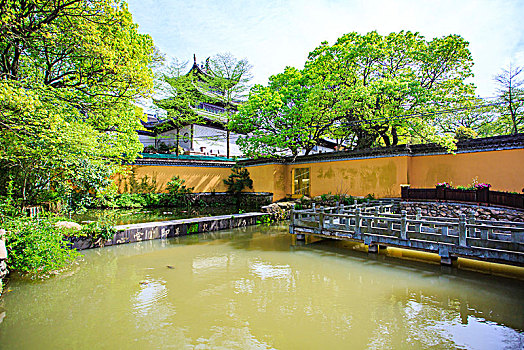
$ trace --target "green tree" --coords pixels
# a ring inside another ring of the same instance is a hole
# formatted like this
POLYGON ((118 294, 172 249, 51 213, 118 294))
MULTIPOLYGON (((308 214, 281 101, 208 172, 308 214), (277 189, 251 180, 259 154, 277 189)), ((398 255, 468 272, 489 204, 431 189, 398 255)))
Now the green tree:
POLYGON ((178 130, 186 125, 199 122, 201 119, 194 108, 200 102, 207 102, 211 99, 199 91, 206 88, 207 84, 192 70, 188 73, 186 72, 187 62, 181 61, 174 57, 169 64, 162 65, 156 72, 156 84, 155 88, 157 92, 162 98, 157 98, 153 100, 154 104, 158 107, 166 111, 169 122, 157 126, 157 132, 166 131, 174 127, 177 131, 177 143, 175 146, 176 154, 179 155, 179 135, 178 130))
POLYGON ((453 134, 462 133, 465 129, 469 130, 477 137, 486 137, 493 136, 498 134, 498 130, 497 122, 499 115, 496 110, 497 108, 493 105, 492 101, 484 100, 477 98, 471 100, 472 105, 445 113, 439 115, 434 119, 434 123, 437 128, 439 134, 453 134))
POLYGON ((241 197, 242 191, 246 189, 253 189, 253 181, 250 177, 249 171, 245 168, 236 163, 233 167, 228 179, 222 180, 227 187, 227 192, 232 194, 235 196, 236 200, 237 209, 240 209, 241 197))
POLYGON ((523 67, 513 67, 510 65, 508 69, 504 69, 500 74, 495 77, 495 80, 498 84, 499 100, 501 104, 498 109, 500 116, 498 123, 500 129, 500 133, 504 134, 511 133, 515 134, 524 131, 524 79, 518 76, 523 72, 523 67))
POLYGON ((230 53, 220 53, 207 60, 206 64, 207 72, 213 78, 210 82, 210 90, 214 92, 224 103, 226 114, 226 120, 224 121, 226 126, 226 156, 230 158, 230 131, 229 122, 236 111, 238 106, 244 99, 249 89, 249 83, 252 78, 251 70, 252 68, 247 59, 245 58, 239 60, 230 53))
POLYGON ((6 179, 12 179, 14 186, 14 195, 26 202, 53 200, 66 193, 84 188, 85 183, 99 178, 98 185, 103 186, 109 174, 124 161, 132 161, 142 148, 135 130, 140 128, 141 111, 132 104, 135 99, 150 94, 152 87, 152 75, 150 67, 156 56, 151 37, 138 33, 125 2, 106 0, 83 1, 77 0, 15 0, 1 3, 0 12, 0 194, 5 193, 6 179), (95 169, 100 170, 99 177, 89 173, 95 169))
POLYGON ((236 163, 232 168, 232 172, 226 180, 223 180, 225 185, 227 186, 227 192, 235 194, 240 194, 245 188, 253 189, 253 181, 250 177, 249 171, 245 168, 236 163))
POLYGON ((333 45, 324 42, 310 54, 303 70, 287 68, 284 73, 271 78, 267 88, 258 86, 253 89, 246 105, 234 121, 235 126, 244 125, 251 134, 240 142, 247 154, 272 154, 285 148, 293 154, 303 151, 307 154, 323 138, 332 138, 349 148, 363 148, 395 145, 402 141, 415 143, 437 141, 450 147, 453 142, 453 135, 439 135, 435 120, 436 112, 443 108, 450 109, 462 108, 473 100, 474 85, 464 83, 471 74, 472 61, 467 42, 457 34, 427 41, 420 34, 402 31, 383 36, 373 31, 365 35, 350 33, 343 36, 333 45))
POLYGON ((249 137, 240 138, 238 142, 245 154, 251 156, 271 156, 288 152, 296 157, 303 149, 307 155, 318 143, 320 139, 326 135, 336 119, 324 111, 330 107, 325 104, 330 100, 324 96, 330 91, 318 91, 318 87, 314 85, 307 71, 302 71, 287 66, 284 72, 270 77, 268 87, 257 85, 251 90, 250 98, 239 110, 239 114, 233 117, 230 124, 231 128, 249 134, 249 137))
POLYGON ((343 118, 335 126, 347 130, 346 137, 355 139, 354 147, 363 148, 381 144, 387 146, 398 144, 400 137, 414 142, 427 141, 434 141, 433 130, 426 121, 434 119, 427 113, 436 112, 443 107, 462 106, 465 100, 471 99, 474 89, 473 85, 465 83, 465 79, 472 76, 471 67, 473 62, 465 40, 456 34, 427 41, 420 34, 402 31, 383 36, 373 31, 365 35, 350 33, 343 36, 333 45, 324 42, 309 55, 306 67, 316 79, 314 83, 322 85, 317 91, 333 91, 328 97, 332 99, 330 112, 334 118, 343 118), (424 118, 416 118, 411 116, 424 112, 424 118))

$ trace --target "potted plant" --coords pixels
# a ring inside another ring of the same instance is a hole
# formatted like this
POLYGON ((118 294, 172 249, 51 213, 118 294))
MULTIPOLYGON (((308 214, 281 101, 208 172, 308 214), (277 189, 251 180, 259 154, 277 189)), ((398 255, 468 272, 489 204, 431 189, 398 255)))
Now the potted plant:
POLYGON ((446 182, 440 182, 442 183, 437 183, 436 188, 436 195, 437 199, 444 200, 446 199, 446 195, 447 189, 448 189, 452 188, 450 184, 446 182))
POLYGON ((489 189, 491 185, 487 183, 477 183, 473 185, 476 190, 477 203, 478 202, 489 203, 489 189))

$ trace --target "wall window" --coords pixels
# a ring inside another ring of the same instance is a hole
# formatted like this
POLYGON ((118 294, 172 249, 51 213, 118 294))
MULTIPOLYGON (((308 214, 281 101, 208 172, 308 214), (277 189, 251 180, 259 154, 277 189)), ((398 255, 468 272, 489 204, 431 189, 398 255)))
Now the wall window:
POLYGON ((293 194, 298 195, 303 195, 310 196, 310 168, 294 168, 293 171, 293 194))

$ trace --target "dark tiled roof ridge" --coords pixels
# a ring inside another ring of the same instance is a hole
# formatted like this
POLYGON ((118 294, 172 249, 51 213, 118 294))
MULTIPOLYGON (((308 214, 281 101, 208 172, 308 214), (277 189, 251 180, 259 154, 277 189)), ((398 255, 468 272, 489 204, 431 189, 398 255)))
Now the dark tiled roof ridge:
MULTIPOLYGON (((317 154, 302 156, 297 156, 293 162, 293 157, 289 156, 277 158, 263 158, 240 161, 241 165, 252 165, 268 163, 298 163, 312 161, 322 161, 353 158, 364 158, 386 156, 395 156, 408 155, 415 156, 420 155, 443 154, 447 153, 446 148, 434 143, 428 144, 419 144, 413 145, 405 144, 387 147, 371 148, 358 150, 342 151, 317 154)), ((508 149, 517 148, 524 148, 524 133, 518 134, 506 135, 475 139, 458 142, 456 153, 467 152, 508 149)))

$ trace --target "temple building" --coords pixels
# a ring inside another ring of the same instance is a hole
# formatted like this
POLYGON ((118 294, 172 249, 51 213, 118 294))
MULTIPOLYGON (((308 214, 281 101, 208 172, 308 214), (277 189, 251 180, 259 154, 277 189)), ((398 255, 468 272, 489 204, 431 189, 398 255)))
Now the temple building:
POLYGON ((242 155, 236 142, 240 135, 228 131, 226 127, 228 113, 236 113, 239 101, 226 101, 222 92, 216 86, 217 78, 208 73, 209 68, 198 64, 194 55, 194 62, 188 73, 172 80, 177 89, 183 90, 183 96, 163 99, 154 101, 155 105, 165 110, 168 114, 163 117, 157 115, 147 114, 147 121, 142 123, 147 131, 139 131, 139 138, 148 151, 154 148, 158 150, 172 149, 172 153, 176 153, 177 149, 185 154, 198 155, 210 155, 232 157, 242 155))
MULTIPOLYGON (((179 154, 231 157, 242 157, 243 155, 236 142, 243 135, 227 130, 228 115, 235 114, 241 101, 227 100, 219 86, 229 81, 220 80, 211 74, 207 63, 199 65, 194 55, 194 62, 188 73, 177 78, 173 78, 169 83, 177 90, 182 91, 181 95, 158 100, 154 100, 154 104, 167 112, 163 116, 148 114, 147 121, 141 122, 146 130, 138 131, 139 138, 143 145, 145 152, 155 152, 179 154)), ((336 143, 325 141, 311 153, 331 152, 335 149, 336 143)))

